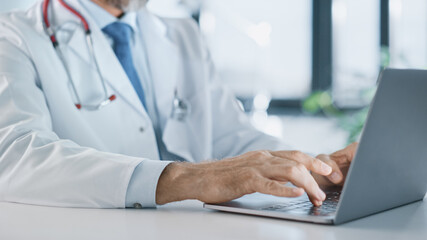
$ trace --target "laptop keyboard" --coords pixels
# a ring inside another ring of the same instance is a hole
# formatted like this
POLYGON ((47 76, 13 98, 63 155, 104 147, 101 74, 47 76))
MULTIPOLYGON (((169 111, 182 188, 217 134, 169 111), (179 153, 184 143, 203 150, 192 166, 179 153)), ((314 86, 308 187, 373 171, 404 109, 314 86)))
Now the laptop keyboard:
POLYGON ((335 191, 331 192, 325 192, 327 197, 321 206, 317 207, 312 204, 309 200, 305 200, 293 201, 285 203, 277 204, 270 206, 262 208, 261 210, 288 212, 294 214, 299 214, 319 216, 326 216, 333 215, 336 211, 339 200, 341 193, 340 191, 335 191))

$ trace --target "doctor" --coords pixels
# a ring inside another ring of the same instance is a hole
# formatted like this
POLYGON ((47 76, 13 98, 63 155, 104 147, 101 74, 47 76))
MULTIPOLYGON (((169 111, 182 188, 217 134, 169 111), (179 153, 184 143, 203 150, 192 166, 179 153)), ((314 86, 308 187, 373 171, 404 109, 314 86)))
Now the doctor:
POLYGON ((319 186, 343 183, 346 171, 352 159, 356 144, 330 155, 321 155, 315 158, 297 151, 285 151, 288 147, 275 138, 263 134, 252 127, 229 91, 218 84, 212 62, 195 24, 189 20, 166 19, 155 16, 143 8, 144 0, 45 0, 39 2, 25 12, 13 12, 0 16, 0 201, 56 206, 103 208, 148 207, 186 199, 198 199, 205 202, 223 202, 250 193, 259 192, 286 197, 295 197, 307 192, 314 205, 320 205, 326 197, 319 186), (285 187, 283 182, 292 182, 297 188, 285 187), (220 161, 207 161, 211 159, 225 159, 220 161))

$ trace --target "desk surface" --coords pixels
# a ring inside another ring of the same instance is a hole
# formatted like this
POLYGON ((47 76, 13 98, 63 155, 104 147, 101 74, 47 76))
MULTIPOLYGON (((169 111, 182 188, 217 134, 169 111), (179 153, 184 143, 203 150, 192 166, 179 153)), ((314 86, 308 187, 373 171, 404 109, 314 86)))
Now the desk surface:
POLYGON ((0 203, 0 239, 29 239, 33 240, 40 239, 46 240, 53 239, 67 240, 100 239, 104 240, 115 239, 233 239, 332 239, 396 239, 427 240, 427 198, 422 201, 338 226, 328 226, 243 215, 219 212, 203 209, 201 203, 197 201, 187 201, 171 204, 154 209, 77 209, 45 207, 7 203, 0 203))

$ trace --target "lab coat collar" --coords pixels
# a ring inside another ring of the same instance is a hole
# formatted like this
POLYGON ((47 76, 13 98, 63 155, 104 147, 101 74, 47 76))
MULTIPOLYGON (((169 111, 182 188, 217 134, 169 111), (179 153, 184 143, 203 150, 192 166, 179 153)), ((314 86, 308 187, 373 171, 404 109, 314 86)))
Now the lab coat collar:
POLYGON ((115 17, 98 5, 89 0, 78 0, 80 3, 90 15, 94 20, 99 28, 102 29, 112 23, 117 21, 125 23, 129 25, 132 29, 134 33, 140 32, 139 31, 139 29, 137 25, 137 21, 136 12, 129 12, 125 13, 123 17, 119 19, 115 17))
POLYGON ((152 27, 151 31, 152 30, 154 31, 160 36, 166 36, 167 32, 167 27, 165 23, 156 16, 149 11, 148 11, 146 7, 138 11, 139 15, 138 13, 137 17, 138 15, 137 20, 139 24, 141 24, 146 23, 151 25, 152 27))
POLYGON ((183 76, 180 71, 180 68, 182 71, 182 59, 179 58, 180 54, 178 46, 168 35, 168 30, 163 21, 144 8, 138 16, 138 23, 141 28, 143 43, 144 41, 150 71, 150 75, 153 83, 157 108, 172 111, 172 106, 174 91, 177 85, 180 84, 183 76))

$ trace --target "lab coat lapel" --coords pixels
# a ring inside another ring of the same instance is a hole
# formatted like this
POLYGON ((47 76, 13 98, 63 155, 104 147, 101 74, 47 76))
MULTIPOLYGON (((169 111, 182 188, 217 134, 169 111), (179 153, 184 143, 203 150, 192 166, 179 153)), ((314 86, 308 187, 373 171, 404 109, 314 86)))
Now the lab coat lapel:
POLYGON ((126 100, 126 102, 134 107, 138 112, 143 113, 143 115, 148 116, 135 90, 121 65, 116 56, 113 50, 109 44, 107 40, 103 35, 99 28, 95 28, 92 30, 94 45, 95 55, 100 67, 102 73, 104 78, 107 82, 115 91, 118 96, 126 100))
POLYGON ((189 139, 195 140, 189 134, 188 121, 179 121, 169 117, 172 112, 174 93, 176 87, 183 84, 184 76, 181 56, 179 46, 169 38, 167 26, 158 18, 146 10, 142 10, 138 18, 139 23, 142 29, 143 38, 145 42, 151 76, 153 82, 156 104, 159 111, 166 115, 166 122, 161 122, 163 131, 162 139, 165 144, 168 151, 183 158, 188 161, 195 162, 193 151, 194 147, 189 139))
MULTIPOLYGON (((90 25, 94 49, 94 55, 99 65, 100 71, 108 86, 112 88, 114 94, 123 99, 137 111, 147 118, 148 116, 132 85, 109 43, 102 32, 83 7, 75 0, 71 0, 69 4, 76 8, 76 10, 80 12, 86 18, 90 25)), ((71 52, 79 57, 81 61, 84 61, 96 71, 96 66, 90 54, 86 43, 84 31, 80 27, 75 29, 67 45, 71 52)), ((76 21, 75 17, 72 21, 76 21)))
POLYGON ((167 29, 163 22, 145 9, 142 9, 138 15, 138 22, 142 30, 141 32, 147 54, 148 62, 151 76, 154 88, 157 107, 158 109, 171 111, 174 90, 177 84, 179 76, 178 71, 179 66, 178 53, 179 49, 167 36, 167 29))

